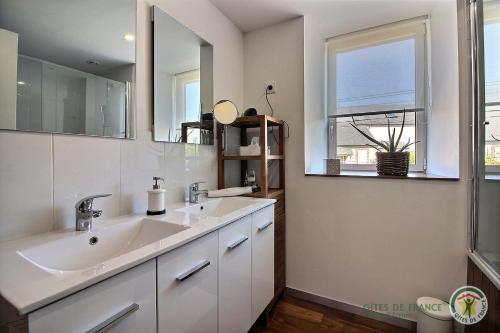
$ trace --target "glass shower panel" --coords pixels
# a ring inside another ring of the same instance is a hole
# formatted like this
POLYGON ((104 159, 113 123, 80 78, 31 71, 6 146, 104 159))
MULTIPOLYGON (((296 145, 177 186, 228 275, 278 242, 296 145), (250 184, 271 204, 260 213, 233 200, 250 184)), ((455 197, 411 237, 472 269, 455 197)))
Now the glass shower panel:
POLYGON ((106 85, 107 96, 106 97, 106 104, 102 107, 103 119, 103 135, 106 136, 125 137, 125 119, 126 87, 125 83, 109 80, 107 80, 106 85), (120 110, 120 112, 116 112, 116 110, 120 110))
POLYGON ((475 224, 475 251, 500 275, 500 120, 500 0, 483 1, 483 21, 479 23, 482 28, 477 31, 483 31, 482 36, 477 36, 479 53, 478 62, 478 68, 481 69, 478 77, 485 77, 477 81, 484 95, 479 95, 478 120, 478 144, 475 148, 479 153, 475 166, 477 174, 475 224))
POLYGON ((41 131, 47 132, 80 134, 123 138, 126 137, 126 124, 128 90, 126 82, 122 82, 72 69, 21 55, 18 62, 16 124, 18 130, 41 131))
POLYGON ((21 56, 18 59, 17 97, 16 120, 16 128, 22 130, 28 130, 41 131, 42 129, 42 73, 42 64, 38 61, 33 60, 27 57, 21 56))

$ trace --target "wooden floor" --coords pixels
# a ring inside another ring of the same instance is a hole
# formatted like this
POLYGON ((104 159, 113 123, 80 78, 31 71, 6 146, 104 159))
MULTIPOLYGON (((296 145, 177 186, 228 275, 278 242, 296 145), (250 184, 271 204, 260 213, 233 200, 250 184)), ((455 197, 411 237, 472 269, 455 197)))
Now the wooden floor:
POLYGON ((251 333, 269 332, 270 333, 304 333, 308 332, 321 333, 341 332, 356 333, 379 333, 383 332, 392 333, 408 333, 413 331, 368 318, 342 311, 333 309, 313 303, 308 302, 289 296, 284 296, 278 303, 273 311, 266 327, 256 325, 252 328, 251 333))

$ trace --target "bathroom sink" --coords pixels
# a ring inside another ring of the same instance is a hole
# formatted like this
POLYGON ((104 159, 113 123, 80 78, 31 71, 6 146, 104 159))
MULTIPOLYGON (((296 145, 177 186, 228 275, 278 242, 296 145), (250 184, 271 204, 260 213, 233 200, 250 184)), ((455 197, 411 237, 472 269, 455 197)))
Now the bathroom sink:
POLYGON ((17 251, 18 254, 33 264, 47 271, 70 271, 86 269, 137 249, 190 228, 191 227, 147 218, 140 218, 134 220, 119 223, 97 229, 91 232, 77 232, 67 236, 35 246, 17 251))
POLYGON ((224 198, 211 199, 205 202, 194 205, 189 207, 178 209, 179 211, 191 214, 200 217, 213 217, 217 218, 225 216, 252 205, 254 204, 253 199, 249 198, 229 197, 224 198))

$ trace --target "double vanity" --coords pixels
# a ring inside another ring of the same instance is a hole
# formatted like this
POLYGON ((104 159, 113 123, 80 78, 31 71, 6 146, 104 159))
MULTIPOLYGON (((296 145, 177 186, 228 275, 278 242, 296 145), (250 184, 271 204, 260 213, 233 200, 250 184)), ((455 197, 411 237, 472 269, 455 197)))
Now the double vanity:
POLYGON ((213 199, 197 204, 181 204, 168 206, 166 215, 156 217, 133 215, 95 221, 91 231, 56 231, 5 243, 0 246, 0 293, 16 315, 12 319, 10 328, 15 327, 21 332, 39 333, 96 332, 247 332, 274 297, 274 199, 234 197, 213 199))
MULTIPOLYGON (((48 231, 52 223, 68 226, 67 202, 96 187, 120 197, 114 215, 131 196, 142 195, 146 185, 136 177, 144 171, 150 172, 150 160, 156 175, 166 177, 163 161, 170 157, 181 158, 178 162, 191 165, 191 152, 196 151, 193 161, 200 165, 186 170, 175 167, 168 177, 177 177, 177 171, 185 172, 186 180, 203 175, 210 178, 213 164, 197 163, 202 159, 194 145, 214 145, 217 120, 214 104, 214 72, 215 46, 157 6, 151 6, 151 16, 144 9, 147 3, 134 0, 94 0, 65 2, 38 0, 34 1, 1 1, 0 44, 4 61, 0 62, 1 104, 0 130, 31 132, 24 139, 21 134, 4 134, 16 142, 1 167, 3 179, 25 179, 25 169, 17 166, 29 163, 36 182, 47 186, 39 191, 24 192, 28 183, 16 183, 16 192, 7 187, 4 192, 15 196, 0 207, 9 210, 2 224, 8 232, 0 246, 0 332, 61 333, 101 332, 139 333, 160 332, 246 332, 271 302, 275 302, 285 287, 284 145, 280 145, 280 188, 268 194, 267 167, 263 169, 260 193, 254 195, 273 199, 242 197, 219 198, 193 204, 179 203, 164 207, 164 196, 157 183, 148 193, 148 213, 165 215, 139 215, 99 218, 101 211, 92 209, 92 200, 109 194, 86 197, 76 203, 75 228, 33 235, 41 230, 48 231), (136 119, 153 119, 153 142, 188 143, 184 162, 180 156, 170 156, 166 146, 157 143, 162 155, 149 153, 149 130, 137 132, 136 119), (97 152, 99 157, 87 162, 67 162, 75 157, 65 150, 61 134, 80 136, 70 150, 97 152), (127 139, 126 144, 109 141, 117 150, 107 159, 104 138, 127 139), (26 142, 32 143, 37 156, 24 157, 26 142), (136 54, 143 56, 141 71, 136 70, 136 54), (139 101, 152 94, 153 108, 139 101), (136 40, 151 41, 138 50, 136 40), (39 204, 38 195, 53 196, 39 204), (143 80, 152 74, 152 86, 143 80), (43 152, 38 139, 48 145, 43 152), (32 132, 46 133, 35 137, 32 132), (75 183, 66 188, 66 181, 75 183), (34 236, 15 239, 28 234, 34 236)), ((195 183, 190 186, 189 200, 194 202, 203 191, 195 183)), ((182 181, 171 193, 178 193, 181 201, 182 181)), ((214 32, 226 29, 224 22, 214 32)), ((123 211, 133 211, 133 206, 125 206, 123 211)), ((233 116, 239 115, 233 102, 233 116)), ((215 18, 221 13, 213 7, 215 18)))

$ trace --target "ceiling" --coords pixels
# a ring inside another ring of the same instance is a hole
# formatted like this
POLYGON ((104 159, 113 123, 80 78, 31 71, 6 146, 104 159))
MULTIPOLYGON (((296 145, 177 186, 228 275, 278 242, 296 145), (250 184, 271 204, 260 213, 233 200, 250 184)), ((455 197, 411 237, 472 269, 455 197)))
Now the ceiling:
POLYGON ((435 6, 440 3, 453 2, 455 0, 209 0, 241 30, 247 32, 259 29, 301 16, 309 16, 313 24, 328 32, 343 33, 384 23, 391 22, 391 15, 396 21, 402 17, 414 17, 417 13, 426 14, 435 6))
POLYGON ((0 28, 10 30, 19 34, 19 53, 69 67, 96 74, 104 72, 117 66, 135 63, 135 43, 124 40, 124 34, 129 33, 135 35, 136 5, 134 0, 14 0, 0 0, 0 28), (86 64, 89 59, 99 62, 99 66, 86 64))
POLYGON ((299 7, 304 3, 321 2, 316 0, 209 0, 235 24, 238 28, 244 32, 248 32, 287 20, 302 15, 299 7))

